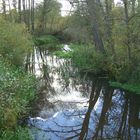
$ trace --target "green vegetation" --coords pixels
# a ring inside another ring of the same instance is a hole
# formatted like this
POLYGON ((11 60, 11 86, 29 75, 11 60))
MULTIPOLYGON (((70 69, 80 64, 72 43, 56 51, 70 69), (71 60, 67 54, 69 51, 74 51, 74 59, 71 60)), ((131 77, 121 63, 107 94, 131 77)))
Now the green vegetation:
POLYGON ((3 129, 1 128, 9 129, 14 127, 17 123, 17 118, 18 120, 21 116, 21 114, 23 114, 27 113, 29 102, 33 100, 35 96, 36 90, 35 78, 31 75, 27 74, 21 70, 15 68, 6 64, 1 60, 0 61, 0 100, 1 104, 0 111, 0 128, 3 129))
MULTIPOLYGON (((34 45, 39 48, 39 51, 43 51, 45 52, 42 58, 46 54, 46 50, 53 51, 55 55, 60 56, 58 57, 72 60, 74 66, 79 69, 80 72, 92 73, 96 77, 102 77, 111 81, 110 84, 113 88, 120 88, 127 92, 138 94, 140 94, 140 42, 140 0, 122 0, 120 4, 116 5, 114 0, 103 0, 105 1, 89 0, 84 1, 78 0, 71 0, 70 3, 75 7, 71 13, 65 17, 61 17, 61 4, 56 0, 44 0, 35 6, 36 2, 35 0, 26 1, 24 0, 13 0, 12 3, 9 1, 2 0, 0 19, 0 104, 1 102, 0 111, 0 139, 8 139, 8 137, 12 139, 18 139, 28 133, 17 126, 17 121, 22 115, 27 113, 29 108, 29 103, 35 98, 36 88, 36 80, 34 76, 25 72, 24 67, 31 68, 34 72, 35 58, 33 46, 34 45), (60 45, 60 40, 64 42, 71 41, 69 46, 72 51, 64 51, 62 45, 60 45), (25 67, 25 58, 27 62, 25 67), (34 36, 33 38, 30 33, 34 36)), ((67 72, 66 74, 66 79, 68 79, 67 72)))
POLYGON ((122 84, 118 82, 110 82, 110 85, 115 88, 120 88, 124 90, 125 91, 127 91, 133 93, 140 94, 140 84, 133 84, 135 85, 129 84, 122 84))
POLYGON ((20 119, 29 112, 29 103, 35 99, 36 91, 36 81, 35 76, 31 75, 32 74, 27 74, 23 68, 26 55, 32 51, 32 47, 33 43, 32 42, 31 37, 23 24, 19 24, 11 23, 7 21, 0 18, 0 104, 1 102, 0 111, 0 140, 12 140, 17 139, 21 140, 21 138, 30 140, 29 136, 27 139, 27 131, 21 128, 16 128, 18 125, 18 119, 20 119))
POLYGON ((54 52, 54 55, 58 56, 59 58, 70 59, 72 57, 72 53, 70 52, 64 52, 61 50, 62 51, 58 51, 54 52))
POLYGON ((96 52, 93 46, 91 45, 76 45, 72 44, 69 46, 73 49, 72 58, 72 59, 74 63, 74 65, 78 67, 80 71, 91 72, 95 74, 104 74, 105 69, 106 65, 105 63, 106 59, 105 61, 105 56, 100 53, 101 52, 96 52))
POLYGON ((48 46, 51 45, 55 45, 59 43, 59 40, 55 37, 51 35, 47 35, 45 36, 46 35, 39 37, 35 37, 34 41, 35 43, 35 45, 40 46, 44 45, 48 46))
MULTIPOLYGON (((52 53, 55 55, 59 57, 59 58, 70 59, 72 56, 73 51, 70 51, 64 50, 64 44, 61 44, 59 45, 56 46, 57 49, 52 53)), ((70 45, 69 47, 71 47, 70 45)))
POLYGON ((79 68, 80 71, 93 73, 95 75, 100 77, 104 76, 111 80, 112 81, 117 81, 109 84, 116 88, 120 88, 127 91, 139 94, 140 92, 140 85, 138 84, 136 84, 140 82, 140 73, 139 68, 140 68, 138 64, 140 57, 137 56, 137 59, 133 58, 131 59, 134 61, 133 59, 135 59, 135 63, 129 62, 126 56, 125 50, 121 49, 116 50, 116 58, 114 58, 109 54, 103 54, 100 52, 96 52, 96 51, 93 46, 89 45, 71 45, 71 48, 73 48, 73 52, 71 53, 71 57, 75 66, 79 68))
POLYGON ((8 62, 17 66, 22 66, 25 58, 26 54, 31 52, 33 43, 31 39, 31 37, 26 28, 24 24, 19 24, 11 23, 6 21, 1 18, 0 19, 0 53, 2 57, 8 61, 10 61, 8 62))
POLYGON ((31 135, 30 136, 29 132, 27 128, 18 127, 14 129, 14 131, 9 130, 7 131, 3 131, 0 137, 0 140, 32 140, 31 135))

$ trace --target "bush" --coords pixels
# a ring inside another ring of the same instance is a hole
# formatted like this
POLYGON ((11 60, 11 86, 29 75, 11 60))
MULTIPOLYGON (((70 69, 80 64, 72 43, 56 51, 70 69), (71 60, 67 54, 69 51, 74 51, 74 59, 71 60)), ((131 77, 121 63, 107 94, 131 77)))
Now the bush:
POLYGON ((4 57, 6 59, 11 63, 17 66, 21 66, 23 64, 25 56, 28 53, 32 50, 32 46, 33 44, 31 40, 31 37, 28 32, 24 25, 22 24, 11 23, 6 21, 1 18, 0 19, 0 55, 4 57))
POLYGON ((88 45, 73 45, 73 44, 69 46, 72 48, 73 48, 72 59, 75 66, 79 68, 80 71, 85 72, 89 72, 97 76, 101 76, 105 74, 112 82, 109 84, 113 87, 118 88, 124 89, 123 90, 139 94, 140 92, 140 63, 139 65, 140 59, 140 55, 138 54, 134 54, 130 61, 126 55, 126 52, 124 47, 122 46, 118 49, 116 49, 116 58, 114 58, 114 56, 109 53, 109 50, 105 55, 96 51, 95 52, 94 46, 88 45))
POLYGON ((55 37, 51 35, 43 35, 45 36, 36 37, 34 40, 35 44, 38 46, 44 45, 55 44, 59 43, 59 40, 55 37))
POLYGON ((17 119, 21 117, 21 114, 26 113, 27 113, 27 107, 30 101, 31 101, 34 99, 36 91, 35 77, 31 75, 27 74, 21 70, 18 69, 12 66, 7 65, 7 64, 0 59, 0 104, 1 102, 0 111, 0 129, 9 129, 13 128, 16 124, 17 123, 17 119))
POLYGON ((32 140, 32 138, 27 128, 18 127, 13 131, 9 130, 7 131, 3 131, 1 135, 0 136, 0 140, 32 140))
POLYGON ((104 74, 106 70, 105 67, 106 69, 105 64, 106 66, 106 60, 105 56, 101 53, 95 51, 94 46, 90 45, 77 45, 71 44, 70 47, 71 48, 74 50, 72 54, 72 59, 76 67, 77 66, 81 71, 90 72, 91 72, 95 74, 104 74))

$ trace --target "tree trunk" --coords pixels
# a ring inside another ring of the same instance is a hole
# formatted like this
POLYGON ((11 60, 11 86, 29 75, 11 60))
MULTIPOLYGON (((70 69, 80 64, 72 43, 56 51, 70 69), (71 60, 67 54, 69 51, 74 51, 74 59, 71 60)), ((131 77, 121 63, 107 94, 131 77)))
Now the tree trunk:
MULTIPOLYGON (((103 131, 103 128, 105 124, 106 120, 106 114, 111 105, 112 97, 114 89, 110 88, 108 84, 107 85, 105 88, 104 99, 104 101, 102 109, 101 114, 98 125, 97 124, 96 132, 92 139, 94 139, 92 140, 98 139, 98 134, 100 130, 103 131)), ((109 82, 105 81, 106 83, 105 84, 109 82)))
POLYGON ((135 13, 135 8, 136 0, 132 0, 132 15, 136 14, 135 13))
POLYGON ((125 124, 127 118, 128 110, 128 100, 127 97, 124 105, 124 109, 122 113, 123 113, 122 116, 122 118, 120 126, 118 132, 118 140, 122 139, 123 137, 123 128, 125 124))
POLYGON ((27 12, 26 16, 26 20, 28 28, 29 31, 30 29, 30 20, 31 12, 30 14, 31 8, 30 3, 31 5, 30 0, 26 0, 26 14, 27 12))
POLYGON ((128 0, 123 0, 124 8, 125 17, 126 29, 127 27, 126 36, 127 36, 126 43, 128 51, 128 59, 131 60, 131 53, 130 40, 129 26, 129 20, 128 7, 128 0))
POLYGON ((3 14, 6 19, 6 5, 5 0, 2 0, 3 13, 3 14))
POLYGON ((88 128, 90 117, 90 115, 97 101, 100 94, 101 89, 102 85, 102 82, 101 81, 97 79, 98 80, 94 83, 93 81, 92 87, 92 91, 90 96, 89 105, 88 109, 83 122, 82 127, 80 134, 79 140, 84 140, 88 132, 88 128), (95 96, 94 94, 95 91, 95 96))
POLYGON ((93 39, 95 43, 95 47, 97 51, 104 53, 105 53, 105 50, 102 38, 100 34, 99 26, 97 20, 98 22, 97 17, 97 11, 101 10, 98 8, 100 7, 95 0, 87 0, 87 3, 89 14, 90 19, 88 20, 90 20, 93 33, 93 38, 95 39, 93 39))
POLYGON ((26 11, 25 4, 25 0, 22 0, 23 13, 24 24, 25 23, 26 25, 26 11))
POLYGON ((19 19, 18 20, 20 24, 21 22, 21 0, 18 0, 18 7, 19 19))
POLYGON ((14 0, 12 1, 12 5, 16 12, 17 8, 17 2, 18 1, 14 0))
POLYGON ((31 28, 33 34, 34 31, 34 0, 31 0, 31 28))
POLYGON ((105 16, 104 14, 105 18, 105 23, 106 27, 105 25, 106 30, 106 34, 107 44, 108 46, 111 50, 113 55, 115 55, 114 41, 112 35, 113 21, 112 13, 110 12, 112 12, 112 8, 113 4, 112 0, 105 0, 105 16))

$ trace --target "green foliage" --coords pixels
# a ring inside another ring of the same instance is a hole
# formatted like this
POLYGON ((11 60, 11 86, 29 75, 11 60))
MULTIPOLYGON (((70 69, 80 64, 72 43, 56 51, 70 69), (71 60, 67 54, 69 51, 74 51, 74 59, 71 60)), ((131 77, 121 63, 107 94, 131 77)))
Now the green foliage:
POLYGON ((97 77, 97 75, 101 76, 103 75, 107 75, 110 80, 116 81, 116 83, 112 83, 111 85, 118 88, 121 88, 130 92, 140 93, 140 85, 135 83, 140 83, 140 66, 139 61, 140 63, 140 57, 139 53, 132 53, 133 57, 130 62, 128 58, 125 50, 126 50, 125 46, 121 46, 116 49, 116 55, 115 59, 114 56, 110 54, 110 52, 106 49, 107 50, 107 54, 105 55, 96 51, 95 52, 94 46, 88 45, 73 45, 73 44, 69 46, 73 49, 72 56, 73 63, 74 63, 76 67, 78 67, 80 71, 89 72, 95 74, 97 77))
POLYGON ((35 38, 34 41, 37 46, 46 45, 53 44, 51 45, 59 43, 59 40, 55 37, 51 35, 43 35, 45 36, 37 37, 35 38))
POLYGON ((85 16, 81 15, 77 14, 79 13, 75 13, 71 15, 68 20, 67 25, 68 23, 66 30, 64 30, 64 33, 71 38, 71 41, 75 43, 75 42, 86 43, 91 43, 92 41, 91 33, 92 35, 92 33, 90 29, 90 25, 89 22, 85 16))
POLYGON ((32 50, 32 43, 31 38, 27 30, 24 25, 20 24, 11 23, 0 18, 0 55, 1 55, 11 63, 17 66, 21 66, 23 64, 24 60, 26 54, 32 50))
POLYGON ((74 50, 72 55, 72 59, 74 63, 80 70, 88 72, 93 72, 95 74, 104 74, 106 70, 105 71, 106 60, 104 55, 99 52, 96 52, 93 46, 91 45, 77 45, 71 44, 70 47, 74 50))
POLYGON ((34 77, 31 75, 27 74, 21 70, 18 69, 13 67, 14 66, 9 66, 1 60, 0 61, 0 104, 1 102, 0 111, 0 128, 7 129, 13 128, 16 124, 17 123, 17 119, 20 117, 21 113, 23 114, 27 112, 27 106, 31 100, 32 101, 34 99, 36 91, 35 77, 34 77))
POLYGON ((126 91, 138 94, 140 94, 140 84, 124 84, 117 82, 110 82, 110 86, 114 87, 115 88, 120 88, 126 91))
POLYGON ((56 52, 55 50, 53 54, 59 57, 60 58, 68 59, 72 58, 72 53, 74 52, 70 51, 65 51, 64 48, 64 44, 61 44, 56 46, 57 48, 56 52))
POLYGON ((36 34, 41 34, 39 35, 48 34, 52 34, 60 31, 64 28, 63 23, 65 23, 65 21, 61 15, 61 3, 60 3, 56 0, 52 0, 50 1, 46 1, 46 3, 47 4, 43 5, 45 3, 41 3, 36 7, 35 12, 36 18, 35 16, 36 20, 36 28, 35 30, 36 34))
POLYGON ((68 51, 69 52, 60 51, 56 51, 54 54, 60 58, 63 58, 68 59, 72 57, 72 52, 68 51))
POLYGON ((13 131, 11 130, 5 131, 4 130, 0 136, 0 140, 32 140, 31 135, 30 136, 29 132, 27 128, 18 127, 13 131))

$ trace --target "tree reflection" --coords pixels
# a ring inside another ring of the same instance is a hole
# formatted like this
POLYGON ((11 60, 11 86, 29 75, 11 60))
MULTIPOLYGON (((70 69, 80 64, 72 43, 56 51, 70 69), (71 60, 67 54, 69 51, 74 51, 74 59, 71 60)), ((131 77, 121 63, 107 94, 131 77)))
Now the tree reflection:
MULTIPOLYGON (((46 50, 42 50, 39 48, 37 48, 34 55, 27 56, 27 60, 32 64, 26 65, 30 72, 34 72, 35 66, 35 58, 39 62, 38 65, 41 71, 41 76, 39 77, 42 84, 39 90, 39 98, 38 103, 40 111, 47 102, 47 106, 51 106, 50 108, 56 105, 56 103, 50 104, 46 95, 50 92, 55 97, 55 90, 52 83, 56 80, 53 75, 57 75, 58 80, 63 92, 64 90, 70 92, 70 90, 74 88, 76 90, 82 91, 87 98, 89 95, 88 107, 86 107, 84 112, 78 114, 79 118, 83 118, 80 116, 84 116, 83 123, 79 125, 77 129, 68 131, 65 133, 74 131, 74 135, 66 139, 72 139, 87 140, 85 139, 94 140, 102 140, 106 139, 119 140, 131 140, 135 139, 136 140, 140 139, 140 120, 139 116, 140 108, 140 95, 132 94, 111 88, 108 83, 109 79, 105 78, 95 77, 91 79, 93 76, 86 74, 87 79, 83 76, 83 80, 81 80, 79 76, 77 79, 77 71, 72 68, 70 60, 67 61, 58 59, 52 55, 50 56, 46 50), (96 108, 96 104, 101 101, 100 109, 96 108)), ((77 110, 76 111, 76 107, 74 113, 76 113, 81 110, 77 110)), ((73 115, 72 112, 69 117, 73 115)), ((67 126, 61 126, 65 128, 67 126)), ((66 104, 62 105, 65 106, 66 104)), ((76 126, 71 126, 74 127, 76 126)))
POLYGON ((92 86, 92 91, 90 97, 89 104, 82 126, 81 131, 79 135, 79 140, 91 139, 94 140, 110 139, 123 140, 134 140, 132 139, 138 140, 140 137, 140 130, 139 132, 140 124, 139 114, 140 108, 140 104, 139 99, 140 101, 140 97, 139 95, 124 93, 123 91, 119 90, 115 90, 110 87, 109 88, 108 82, 107 80, 96 78, 94 78, 92 86), (97 101, 101 96, 102 98, 103 103, 101 111, 98 115, 99 115, 99 118, 97 122, 95 122, 96 124, 95 130, 94 130, 92 135, 89 136, 88 133, 89 129, 89 125, 94 125, 90 123, 89 119, 90 121, 91 114, 97 101))

